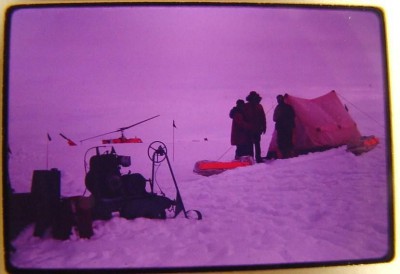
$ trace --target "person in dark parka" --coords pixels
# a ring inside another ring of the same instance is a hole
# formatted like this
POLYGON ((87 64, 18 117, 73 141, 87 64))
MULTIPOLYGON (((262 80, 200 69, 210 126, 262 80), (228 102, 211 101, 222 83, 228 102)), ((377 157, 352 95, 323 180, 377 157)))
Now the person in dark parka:
POLYGON ((255 159, 257 163, 263 162, 261 155, 261 144, 260 146, 261 139, 261 135, 266 133, 266 118, 264 110, 261 104, 262 97, 255 91, 251 91, 246 98, 247 102, 244 107, 244 116, 245 120, 252 126, 253 130, 252 137, 252 141, 254 148, 255 159))
POLYGON ((242 156, 252 156, 252 144, 251 133, 252 129, 250 124, 245 121, 243 115, 243 111, 245 103, 244 100, 239 99, 236 103, 236 106, 232 108, 229 115, 232 120, 231 135, 231 144, 236 146, 235 159, 239 159, 242 156))
POLYGON ((293 157, 293 132, 295 125, 295 113, 293 107, 284 102, 284 95, 278 95, 277 98, 278 105, 276 107, 274 111, 273 120, 275 123, 275 128, 277 132, 277 140, 278 148, 282 155, 282 159, 283 158, 293 157))

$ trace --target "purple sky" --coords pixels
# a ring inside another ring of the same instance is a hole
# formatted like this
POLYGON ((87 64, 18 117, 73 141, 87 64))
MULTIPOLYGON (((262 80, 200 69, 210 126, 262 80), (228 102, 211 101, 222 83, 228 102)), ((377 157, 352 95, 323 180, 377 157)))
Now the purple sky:
POLYGON ((30 127, 39 134, 47 130, 63 130, 62 121, 80 123, 80 132, 72 133, 79 139, 134 123, 160 113, 161 123, 174 119, 190 131, 197 130, 199 135, 208 133, 200 130, 207 126, 212 129, 225 123, 229 126, 228 112, 238 98, 243 98, 252 90, 257 90, 263 97, 264 108, 268 109, 274 104, 276 93, 288 92, 297 96, 314 97, 334 89, 345 93, 352 89, 363 90, 362 96, 382 96, 384 92, 383 60, 381 47, 379 17, 371 11, 329 9, 295 9, 264 7, 210 7, 115 6, 107 8, 98 7, 21 9, 14 12, 11 22, 10 80, 9 84, 10 104, 10 134, 23 134, 23 129, 30 127), (213 127, 209 119, 217 116, 216 123, 213 127), (33 126, 39 120, 41 127, 33 126), (82 128, 88 131, 82 134, 82 128))

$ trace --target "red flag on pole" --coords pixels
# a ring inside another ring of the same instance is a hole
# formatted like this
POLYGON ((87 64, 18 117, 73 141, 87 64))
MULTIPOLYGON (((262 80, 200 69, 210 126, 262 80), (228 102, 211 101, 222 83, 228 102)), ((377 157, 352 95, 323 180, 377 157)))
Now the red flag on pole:
POLYGON ((72 141, 72 140, 68 138, 61 133, 60 132, 60 136, 64 138, 66 140, 67 140, 68 145, 72 146, 76 146, 76 143, 72 141))

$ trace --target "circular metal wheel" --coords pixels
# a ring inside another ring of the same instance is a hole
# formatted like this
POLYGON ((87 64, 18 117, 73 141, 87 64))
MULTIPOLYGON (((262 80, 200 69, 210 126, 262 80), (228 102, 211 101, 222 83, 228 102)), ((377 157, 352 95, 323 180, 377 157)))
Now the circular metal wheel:
POLYGON ((155 141, 151 143, 148 148, 148 156, 152 162, 153 161, 155 163, 159 163, 165 160, 167 153, 167 148, 165 144, 163 142, 159 141, 155 141))

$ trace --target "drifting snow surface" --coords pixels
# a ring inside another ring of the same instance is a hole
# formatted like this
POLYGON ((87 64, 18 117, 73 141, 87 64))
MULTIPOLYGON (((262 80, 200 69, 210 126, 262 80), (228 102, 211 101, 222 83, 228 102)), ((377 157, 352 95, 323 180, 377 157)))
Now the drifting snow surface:
MULTIPOLYGON (((33 238, 33 226, 28 226, 13 243, 16 249, 11 258, 12 265, 22 268, 152 268, 259 265, 344 261, 378 259, 389 253, 388 225, 388 186, 385 138, 380 138, 381 143, 373 150, 360 156, 355 156, 342 147, 324 152, 309 154, 286 160, 278 160, 235 169, 210 177, 203 177, 193 173, 192 169, 196 161, 205 159, 216 160, 226 151, 226 140, 176 142, 172 152, 172 143, 167 143, 168 153, 186 209, 196 209, 202 212, 203 220, 186 219, 182 213, 176 219, 156 220, 142 218, 128 220, 115 215, 110 221, 93 221, 94 235, 91 239, 80 239, 76 230, 68 241, 53 240, 49 234, 43 238, 33 238)), ((59 146, 51 143, 50 151, 61 151, 62 157, 52 152, 49 162, 62 170, 62 196, 80 195, 84 192, 84 166, 79 164, 87 148, 59 146)), ((149 143, 135 145, 115 145, 118 154, 132 156, 132 171, 141 173, 146 177, 151 177, 151 163, 146 154, 149 143)), ((29 190, 30 184, 24 177, 31 175, 15 172, 19 165, 32 165, 32 170, 44 157, 23 150, 13 152, 10 169, 14 170, 14 178, 21 191, 29 190)), ((166 161, 157 168, 157 181, 168 198, 175 198, 175 192, 166 161)), ((230 160, 234 152, 232 147, 221 160, 230 160)))
MULTIPOLYGON (((146 143, 114 146, 118 154, 132 156, 132 167, 124 169, 151 177, 151 165, 146 149, 152 141, 160 140, 167 144, 172 165, 186 209, 198 209, 203 215, 203 220, 185 219, 182 213, 176 219, 158 220, 143 219, 125 220, 116 215, 109 221, 95 221, 93 225, 95 234, 91 239, 80 239, 75 232, 67 241, 53 240, 49 234, 43 238, 33 238, 33 225, 26 228, 13 243, 17 251, 10 256, 12 264, 21 268, 125 268, 263 265, 379 259, 389 253, 388 176, 387 150, 384 131, 372 120, 383 122, 386 111, 383 104, 387 88, 380 16, 371 11, 337 9, 331 10, 279 8, 268 9, 227 7, 221 9, 178 7, 174 9, 159 7, 77 8, 19 9, 12 14, 8 91, 8 144, 12 151, 9 170, 11 184, 17 193, 30 191, 32 172, 37 169, 58 168, 61 172, 62 195, 66 197, 84 194, 84 157, 88 149, 99 144, 100 138, 70 148, 58 135, 59 131, 75 141, 119 128, 158 114, 159 118, 125 133, 130 138, 133 131, 146 143), (195 162, 202 160, 233 160, 234 149, 229 150, 230 120, 227 115, 237 99, 244 98, 252 89, 260 92, 268 123, 267 133, 262 140, 263 156, 266 152, 273 127, 272 115, 277 93, 287 92, 295 97, 314 98, 333 89, 351 100, 345 102, 363 135, 376 135, 382 142, 377 148, 358 157, 346 152, 344 147, 328 151, 231 170, 212 177, 202 177, 192 172, 195 162), (171 136, 173 119, 177 122, 176 140, 173 145, 171 136), (46 163, 47 132, 53 137, 48 146, 48 167, 46 163), (354 106, 367 112, 372 119, 359 115, 354 106)), ((175 198, 175 190, 165 160, 157 170, 157 182, 168 197, 175 198)))

